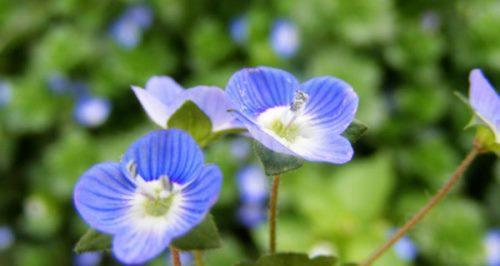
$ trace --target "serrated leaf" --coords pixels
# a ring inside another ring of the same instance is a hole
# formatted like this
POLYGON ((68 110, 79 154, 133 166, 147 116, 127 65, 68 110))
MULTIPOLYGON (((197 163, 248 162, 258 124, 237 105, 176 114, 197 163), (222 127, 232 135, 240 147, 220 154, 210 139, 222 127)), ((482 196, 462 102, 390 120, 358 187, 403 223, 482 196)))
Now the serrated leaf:
POLYGON ((280 253, 272 255, 265 255, 259 258, 256 263, 240 262, 234 266, 334 266, 337 264, 337 260, 335 257, 327 256, 318 256, 313 258, 309 258, 307 254, 299 253, 280 253))
POLYGON ((221 245, 221 240, 215 223, 211 214, 208 214, 202 222, 188 233, 181 237, 174 240, 172 244, 177 248, 184 251, 193 250, 202 250, 219 248, 221 245))
POLYGON ((281 174, 298 168, 303 165, 303 159, 290 155, 275 152, 267 148, 263 145, 256 141, 254 143, 254 149, 264 167, 265 174, 269 176, 281 174))
POLYGON ((187 132, 195 139, 197 143, 201 145, 207 142, 211 138, 212 132, 212 124, 210 119, 196 104, 191 101, 186 101, 170 118, 167 124, 168 128, 176 128, 181 129, 187 132))
POLYGON ((75 246, 74 251, 77 253, 91 252, 100 251, 109 251, 111 246, 111 236, 100 233, 93 229, 88 229, 86 233, 82 236, 75 246))
POLYGON ((358 120, 354 120, 342 134, 342 136, 346 137, 351 143, 354 143, 358 141, 361 137, 366 132, 368 128, 365 124, 358 120))

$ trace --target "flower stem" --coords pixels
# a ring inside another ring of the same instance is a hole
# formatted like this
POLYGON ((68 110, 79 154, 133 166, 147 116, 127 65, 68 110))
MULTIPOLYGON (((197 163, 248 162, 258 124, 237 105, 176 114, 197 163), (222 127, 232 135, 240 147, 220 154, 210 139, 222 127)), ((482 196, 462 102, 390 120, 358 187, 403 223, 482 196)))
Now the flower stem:
POLYGON ((277 207, 278 193, 280 180, 280 176, 279 175, 275 175, 273 179, 272 189, 270 197, 269 208, 269 242, 270 254, 274 254, 276 251, 276 223, 277 207))
POLYGON ((202 256, 202 252, 198 250, 196 250, 193 252, 194 254, 196 265, 197 266, 204 266, 203 258, 202 256))
POLYGON ((451 177, 439 190, 415 215, 409 220, 381 246, 374 252, 365 260, 358 266, 369 266, 382 255, 395 243, 402 237, 414 226, 419 222, 429 213, 431 209, 441 201, 448 193, 459 178, 465 171, 480 152, 480 149, 475 146, 474 147, 460 164, 451 177))
POLYGON ((172 260, 173 266, 182 266, 182 263, 181 263, 179 250, 172 246, 170 246, 170 248, 172 256, 172 260))

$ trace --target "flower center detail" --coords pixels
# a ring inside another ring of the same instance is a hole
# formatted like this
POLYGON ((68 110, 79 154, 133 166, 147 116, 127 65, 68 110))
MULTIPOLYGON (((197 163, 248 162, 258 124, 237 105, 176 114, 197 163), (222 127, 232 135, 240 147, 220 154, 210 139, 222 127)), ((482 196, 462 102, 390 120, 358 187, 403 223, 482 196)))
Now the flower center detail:
POLYGON ((298 125, 294 123, 291 123, 287 125, 284 124, 281 119, 278 118, 272 122, 269 129, 276 133, 279 136, 285 139, 290 142, 292 142, 296 139, 300 132, 298 125))

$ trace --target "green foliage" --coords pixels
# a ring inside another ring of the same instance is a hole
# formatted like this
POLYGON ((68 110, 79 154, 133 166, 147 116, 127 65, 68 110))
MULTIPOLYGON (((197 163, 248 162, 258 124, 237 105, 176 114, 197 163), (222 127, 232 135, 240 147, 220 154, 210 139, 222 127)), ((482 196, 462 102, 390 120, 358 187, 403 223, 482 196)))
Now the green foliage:
POLYGON ((352 143, 356 142, 364 135, 368 128, 365 124, 357 120, 354 120, 342 134, 345 137, 352 143))
POLYGON ((255 151, 261 162, 264 168, 265 174, 269 176, 275 175, 279 175, 299 168, 303 165, 303 160, 295 156, 281 153, 275 152, 267 148, 263 145, 256 141, 255 141, 253 146, 255 151))
POLYGON ((260 258, 254 263, 250 263, 244 262, 236 264, 235 266, 335 266, 337 260, 333 257, 324 256, 320 256, 313 258, 308 258, 307 254, 295 253, 279 253, 274 255, 265 255, 260 258))
POLYGON ((103 234, 98 232, 93 229, 89 229, 80 239, 77 243, 74 249, 76 253, 92 252, 99 251, 109 251, 111 247, 111 242, 112 240, 111 236, 103 234))
POLYGON ((208 214, 202 222, 185 235, 173 241, 174 246, 181 250, 203 250, 219 248, 221 245, 221 240, 215 223, 211 214, 208 214))

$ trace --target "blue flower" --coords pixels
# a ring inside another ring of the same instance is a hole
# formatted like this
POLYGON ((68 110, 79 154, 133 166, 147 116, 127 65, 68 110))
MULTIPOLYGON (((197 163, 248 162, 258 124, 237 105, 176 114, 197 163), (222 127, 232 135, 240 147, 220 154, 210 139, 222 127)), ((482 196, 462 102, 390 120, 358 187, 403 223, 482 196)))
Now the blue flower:
POLYGON ((111 35, 118 44, 126 48, 130 49, 136 47, 140 41, 143 33, 146 29, 150 27, 152 23, 152 19, 153 15, 151 9, 145 6, 135 6, 126 10, 120 17, 120 18, 111 25, 110 32, 111 35))
POLYGON ((7 226, 0 226, 0 251, 2 251, 6 250, 11 247, 14 242, 15 238, 15 237, 11 229, 7 226))
POLYGON ((393 248, 397 256, 403 260, 408 261, 414 261, 417 256, 418 252, 417 248, 413 242, 408 236, 405 236, 402 238, 394 244, 393 248))
POLYGON ((70 91, 72 87, 71 80, 65 76, 61 74, 58 73, 54 73, 49 76, 46 81, 47 83, 48 88, 54 93, 58 95, 61 95, 66 93, 70 91))
POLYGON ((80 124, 87 127, 96 127, 101 125, 106 122, 110 114, 111 110, 111 103, 107 99, 101 98, 86 95, 80 97, 77 101, 74 110, 74 116, 76 121, 80 124))
POLYGON ((146 112, 153 121, 161 127, 166 128, 169 118, 181 107, 183 103, 189 100, 193 102, 211 119, 212 125, 212 129, 214 132, 232 129, 242 127, 233 115, 228 112, 229 107, 224 93, 220 88, 211 86, 200 86, 185 90, 171 78, 166 76, 157 76, 149 79, 144 90, 138 87, 132 86, 133 90, 146 112))
POLYGON ((486 249, 488 266, 500 266, 500 229, 493 229, 488 232, 485 241, 485 245, 486 249))
POLYGON ((255 204, 243 203, 239 208, 237 214, 238 220, 246 227, 250 228, 254 228, 260 225, 267 220, 267 209, 265 205, 259 204, 255 204))
POLYGON ((0 107, 6 105, 11 101, 12 97, 12 89, 10 83, 9 83, 6 81, 4 81, 0 80, 0 107))
POLYGON ((479 69, 475 69, 471 71, 469 78, 470 83, 469 98, 469 102, 473 109, 478 119, 477 123, 483 124, 489 128, 494 133, 495 139, 495 143, 500 144, 500 96, 498 94, 479 69))
POLYGON ((77 266, 96 266, 100 264, 102 260, 102 253, 98 252, 88 252, 80 254, 76 254, 74 258, 74 265, 77 266))
POLYGON ((341 135, 353 120, 355 115, 358 103, 358 97, 349 84, 339 79, 331 77, 322 77, 314 78, 302 84, 291 74, 282 70, 266 67, 244 69, 235 73, 230 79, 226 91, 228 98, 233 106, 235 116, 246 126, 251 136, 268 148, 277 152, 293 155, 311 161, 319 161, 339 164, 349 161, 354 154, 350 142, 341 135))
POLYGON ((251 150, 251 146, 250 142, 245 139, 238 138, 233 140, 230 143, 230 152, 232 156, 241 161, 246 159, 249 157, 251 150))
POLYGON ((108 162, 95 165, 83 174, 75 187, 74 196, 75 205, 82 218, 93 228, 103 233, 113 235, 112 252, 117 259, 124 263, 133 264, 143 263, 157 256, 167 248, 172 240, 185 234, 202 221, 216 200, 221 189, 222 175, 218 167, 214 165, 205 165, 202 152, 193 139, 186 133, 180 130, 172 129, 154 131, 142 137, 130 146, 122 158, 121 162, 108 162))
POLYGON ((261 168, 255 165, 248 165, 239 170, 236 175, 237 179, 238 188, 240 193, 240 197, 243 203, 248 203, 258 204, 265 203, 267 199, 268 193, 268 179, 265 174, 261 168))
POLYGON ((271 31, 270 41, 273 49, 278 56, 285 58, 289 58, 295 55, 299 47, 300 43, 300 39, 297 27, 292 21, 284 19, 279 19, 275 21, 275 22, 271 31))
POLYGON ((230 33, 230 35, 235 42, 239 44, 242 44, 247 40, 248 36, 248 25, 246 16, 240 16, 231 20, 229 29, 230 33))

